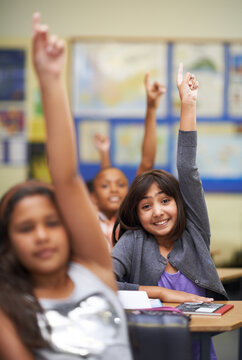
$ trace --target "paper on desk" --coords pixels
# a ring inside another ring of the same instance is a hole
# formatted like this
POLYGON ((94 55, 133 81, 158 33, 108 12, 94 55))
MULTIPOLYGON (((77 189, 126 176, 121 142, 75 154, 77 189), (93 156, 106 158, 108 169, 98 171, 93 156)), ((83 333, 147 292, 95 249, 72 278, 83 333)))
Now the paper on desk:
POLYGON ((121 303, 125 310, 126 309, 143 309, 150 308, 152 307, 150 301, 146 292, 144 291, 135 291, 119 290, 118 292, 118 296, 121 303))

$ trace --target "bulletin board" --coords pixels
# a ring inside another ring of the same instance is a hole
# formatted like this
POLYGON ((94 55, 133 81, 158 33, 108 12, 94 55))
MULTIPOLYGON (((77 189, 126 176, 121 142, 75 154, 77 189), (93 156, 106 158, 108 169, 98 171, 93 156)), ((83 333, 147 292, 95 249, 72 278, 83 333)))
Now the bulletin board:
POLYGON ((199 93, 197 105, 198 153, 197 162, 204 188, 208 192, 242 192, 242 43, 214 41, 167 41, 160 39, 153 40, 129 39, 91 39, 79 38, 70 42, 70 93, 72 110, 74 115, 77 137, 79 164, 83 176, 87 180, 93 177, 100 168, 100 159, 92 141, 94 133, 99 132, 109 136, 111 140, 111 160, 113 165, 122 169, 128 177, 130 182, 134 179, 137 168, 141 159, 141 145, 144 132, 144 122, 146 101, 143 80, 146 72, 150 73, 151 82, 157 80, 167 87, 167 92, 163 97, 157 113, 157 152, 155 168, 162 168, 176 175, 176 151, 180 106, 179 94, 176 85, 176 75, 179 63, 183 62, 185 71, 193 72, 199 81, 199 93))
POLYGON ((26 121, 26 50, 22 48, 1 47, 0 50, 0 165, 17 166, 26 165, 27 159, 26 121))

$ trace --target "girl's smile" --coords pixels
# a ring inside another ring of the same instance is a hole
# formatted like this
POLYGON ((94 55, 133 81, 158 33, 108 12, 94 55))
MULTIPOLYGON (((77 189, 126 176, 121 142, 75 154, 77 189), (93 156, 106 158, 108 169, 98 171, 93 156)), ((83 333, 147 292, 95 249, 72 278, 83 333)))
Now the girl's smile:
POLYGON ((172 230, 176 224, 177 218, 177 206, 175 200, 171 197, 166 195, 159 187, 157 183, 153 183, 145 195, 141 200, 138 205, 138 214, 141 224, 146 231, 150 233, 155 237, 157 241, 169 240, 169 235, 172 230))
POLYGON ((55 249, 54 249, 45 248, 40 250, 35 253, 34 252, 34 256, 35 256, 42 259, 48 259, 52 257, 56 251, 55 249))

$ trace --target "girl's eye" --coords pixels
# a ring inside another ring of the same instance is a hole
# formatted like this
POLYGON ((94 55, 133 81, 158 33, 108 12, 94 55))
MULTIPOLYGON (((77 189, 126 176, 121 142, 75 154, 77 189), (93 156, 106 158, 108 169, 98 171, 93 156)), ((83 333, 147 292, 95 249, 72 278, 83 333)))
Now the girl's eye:
POLYGON ((47 222, 47 224, 50 228, 51 227, 59 226, 61 222, 59 221, 61 220, 56 219, 58 220, 52 220, 47 222))
POLYGON ((103 184, 102 183, 101 188, 105 188, 104 189, 108 187, 108 185, 107 184, 103 184))
POLYGON ((150 205, 149 204, 145 204, 141 206, 141 210, 142 209, 146 210, 149 209, 150 205))
POLYGON ((27 225, 23 226, 20 228, 19 229, 20 232, 23 233, 27 233, 33 230, 33 226, 31 225, 27 225))
POLYGON ((125 187, 125 184, 123 183, 118 184, 119 187, 125 187))
POLYGON ((170 199, 166 198, 167 199, 163 199, 162 202, 164 204, 165 204, 169 203, 170 199))

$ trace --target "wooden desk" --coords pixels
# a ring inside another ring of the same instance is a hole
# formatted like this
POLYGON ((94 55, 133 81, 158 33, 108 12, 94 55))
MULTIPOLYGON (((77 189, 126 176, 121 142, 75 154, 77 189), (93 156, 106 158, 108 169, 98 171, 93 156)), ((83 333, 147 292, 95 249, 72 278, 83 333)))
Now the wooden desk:
MULTIPOLYGON (((239 340, 239 360, 242 360, 242 301, 217 301, 215 302, 226 304, 233 304, 234 308, 230 310, 222 316, 191 315, 191 320, 189 326, 193 338, 199 340, 201 345, 201 351, 200 360, 210 360, 210 343, 211 337, 220 333, 227 331, 231 331, 236 329, 240 329, 239 340)), ((164 303, 165 306, 170 306, 174 307, 178 305, 174 303, 164 303)))
POLYGON ((242 300, 242 268, 217 268, 217 271, 220 279, 226 288, 226 286, 228 286, 228 291, 230 287, 234 282, 236 285, 236 294, 235 298, 233 293, 228 296, 233 300, 242 300))
POLYGON ((239 279, 242 278, 242 268, 217 268, 217 270, 219 277, 222 282, 227 282, 233 280, 239 279))

